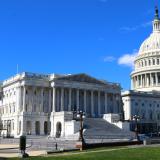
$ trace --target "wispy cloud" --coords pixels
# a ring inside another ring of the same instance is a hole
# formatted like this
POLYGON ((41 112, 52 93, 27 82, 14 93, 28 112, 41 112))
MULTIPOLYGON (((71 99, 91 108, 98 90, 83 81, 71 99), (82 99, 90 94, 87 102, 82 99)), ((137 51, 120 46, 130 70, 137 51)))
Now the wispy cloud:
POLYGON ((107 56, 103 58, 103 61, 106 62, 112 63, 113 62, 117 62, 118 65, 124 66, 132 68, 134 67, 134 61, 137 56, 138 56, 138 52, 135 48, 132 53, 128 53, 124 54, 118 58, 117 58, 113 56, 107 56))
POLYGON ((121 26, 120 31, 125 32, 131 32, 137 30, 141 28, 145 28, 152 25, 152 22, 150 21, 148 22, 146 22, 139 25, 128 27, 124 26, 126 27, 122 27, 121 26))
POLYGON ((125 54, 120 57, 119 56, 118 63, 119 65, 123 65, 128 67, 132 67, 132 69, 134 65, 134 61, 136 57, 138 54, 138 53, 134 51, 133 53, 129 54, 125 54))
POLYGON ((108 56, 104 57, 103 61, 104 59, 104 62, 112 62, 116 60, 116 58, 112 56, 108 56))

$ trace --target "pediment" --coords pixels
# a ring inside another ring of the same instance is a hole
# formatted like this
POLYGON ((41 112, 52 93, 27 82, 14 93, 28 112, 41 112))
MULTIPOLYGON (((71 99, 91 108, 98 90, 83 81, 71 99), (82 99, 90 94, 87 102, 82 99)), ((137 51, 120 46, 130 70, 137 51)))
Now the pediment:
POLYGON ((69 75, 57 78, 55 79, 58 80, 70 81, 79 82, 90 83, 103 85, 106 84, 106 83, 102 81, 90 76, 86 74, 76 74, 72 75, 69 75))

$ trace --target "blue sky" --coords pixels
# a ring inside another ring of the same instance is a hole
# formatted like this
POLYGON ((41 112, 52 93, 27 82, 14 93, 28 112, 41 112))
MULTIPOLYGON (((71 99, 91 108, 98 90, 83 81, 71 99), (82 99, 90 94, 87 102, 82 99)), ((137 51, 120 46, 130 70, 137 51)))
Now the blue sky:
POLYGON ((0 53, 1 57, 0 66, 0 80, 3 80, 15 74, 16 74, 17 63, 19 66, 19 72, 27 71, 31 72, 42 73, 86 73, 95 77, 113 82, 119 82, 124 89, 130 89, 130 73, 132 69, 130 62, 139 48, 144 39, 148 37, 152 30, 151 22, 154 16, 154 12, 155 2, 146 0, 13 0, 0 1, 0 53), (128 57, 124 56, 128 53, 128 57), (123 61, 127 59, 127 63, 123 61))

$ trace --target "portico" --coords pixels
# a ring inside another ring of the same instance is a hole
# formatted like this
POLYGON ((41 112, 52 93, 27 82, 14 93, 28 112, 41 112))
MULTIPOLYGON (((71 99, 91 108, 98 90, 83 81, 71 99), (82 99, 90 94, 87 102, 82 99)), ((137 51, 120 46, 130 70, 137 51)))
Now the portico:
POLYGON ((120 105, 120 93, 116 90, 110 86, 108 86, 104 83, 97 80, 97 84, 94 84, 92 79, 90 77, 90 82, 85 82, 85 78, 89 78, 85 75, 81 75, 78 82, 74 80, 75 76, 69 77, 69 80, 67 80, 67 76, 65 80, 62 80, 62 78, 58 78, 52 82, 51 81, 51 85, 53 88, 53 105, 52 112, 71 111, 76 111, 80 110, 85 112, 85 114, 89 117, 102 117, 102 115, 109 112, 113 112, 113 109, 110 108, 114 108, 114 113, 119 113, 118 102, 120 105), (82 83, 81 78, 83 78, 83 82, 82 83), (118 103, 113 103, 115 101, 118 103), (110 97, 110 99, 107 98, 110 97))

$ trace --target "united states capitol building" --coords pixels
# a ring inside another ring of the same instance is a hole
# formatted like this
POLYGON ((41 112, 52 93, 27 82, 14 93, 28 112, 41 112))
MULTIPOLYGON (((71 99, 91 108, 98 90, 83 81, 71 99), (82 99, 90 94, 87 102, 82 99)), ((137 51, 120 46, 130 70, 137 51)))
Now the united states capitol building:
MULTIPOLYGON (((131 79, 132 87, 130 91, 123 92, 122 95, 124 106, 125 120, 127 120, 132 121, 132 116, 136 115, 140 117, 139 124, 139 131, 142 133, 151 132, 155 132, 160 131, 160 21, 158 12, 158 8, 156 6, 155 13, 155 17, 153 23, 153 31, 149 37, 143 42, 139 50, 138 56, 136 58, 134 62, 135 69, 134 70, 131 74, 131 79)), ((131 125, 131 129, 133 127, 134 129, 134 122, 132 127, 131 125)))
POLYGON ((87 135, 94 136, 105 136, 119 139, 128 137, 130 139, 133 133, 128 130, 135 130, 135 122, 132 117, 136 115, 140 118, 138 122, 139 132, 144 133, 155 132, 160 131, 160 21, 158 13, 158 8, 155 9, 155 17, 153 23, 153 31, 149 37, 143 42, 139 50, 139 52, 134 62, 134 70, 131 74, 131 80, 132 86, 131 90, 127 91, 121 93, 121 88, 120 84, 110 82, 92 77, 86 74, 68 74, 64 75, 60 74, 40 74, 24 72, 11 77, 0 84, 0 131, 1 135, 11 135, 18 138, 21 135, 49 135, 52 137, 65 137, 69 136, 73 137, 79 133, 80 125, 79 121, 75 120, 74 116, 74 112, 83 111, 85 115, 84 124, 84 132, 88 131, 87 135))
POLYGON ((73 111, 84 111, 86 118, 96 119, 100 119, 108 113, 118 115, 122 113, 121 86, 115 83, 109 83, 109 82, 97 79, 85 74, 65 75, 60 75, 56 74, 46 75, 30 73, 24 72, 25 73, 18 74, 8 79, 3 81, 0 87, 0 115, 2 128, 1 129, 1 134, 8 134, 17 137, 21 135, 48 135, 53 136, 64 137, 68 135, 73 135, 79 131, 79 122, 73 119, 73 111))

